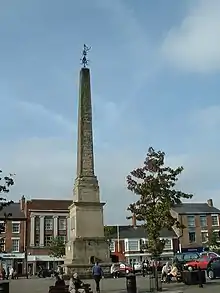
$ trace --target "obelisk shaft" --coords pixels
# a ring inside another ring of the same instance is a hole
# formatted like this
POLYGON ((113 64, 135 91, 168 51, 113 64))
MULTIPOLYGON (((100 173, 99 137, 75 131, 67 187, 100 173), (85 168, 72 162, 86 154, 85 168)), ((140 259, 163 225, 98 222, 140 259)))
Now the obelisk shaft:
POLYGON ((93 142, 92 116, 91 88, 90 83, 90 70, 87 68, 81 68, 80 73, 79 97, 78 114, 78 134, 77 157, 77 178, 94 177, 94 165, 93 142))

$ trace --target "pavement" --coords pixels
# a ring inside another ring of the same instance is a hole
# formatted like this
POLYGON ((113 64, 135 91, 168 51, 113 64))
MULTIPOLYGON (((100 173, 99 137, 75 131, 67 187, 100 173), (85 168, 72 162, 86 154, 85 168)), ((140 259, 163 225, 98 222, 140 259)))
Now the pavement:
MULTIPOLYGON (((10 293, 21 293, 25 292, 38 293, 47 293, 50 285, 54 285, 55 281, 51 278, 42 279, 34 278, 32 279, 26 279, 10 280, 10 293)), ((220 293, 220 279, 213 281, 208 281, 206 285, 202 289, 197 286, 187 286, 181 283, 177 284, 176 283, 166 284, 163 285, 163 291, 169 293, 197 293, 201 292, 206 293, 220 293)), ((101 292, 111 292, 126 293, 126 283, 124 277, 119 279, 105 279, 101 280, 101 292)), ((147 288, 149 288, 149 284, 147 279, 141 276, 137 276, 137 289, 138 293, 143 293, 147 292, 147 288)), ((94 284, 94 280, 86 280, 85 283, 90 283, 92 288, 93 292, 95 292, 94 284)))

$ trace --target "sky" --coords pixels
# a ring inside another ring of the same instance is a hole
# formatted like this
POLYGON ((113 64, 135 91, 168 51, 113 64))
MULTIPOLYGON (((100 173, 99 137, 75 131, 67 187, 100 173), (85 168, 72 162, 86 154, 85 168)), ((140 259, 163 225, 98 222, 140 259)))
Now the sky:
POLYGON ((142 165, 149 147, 166 152, 166 163, 174 167, 182 165, 184 169, 177 187, 194 194, 193 201, 204 202, 209 198, 213 199, 215 206, 220 208, 219 134, 220 120, 220 0, 196 0, 192 1, 160 0, 110 0, 59 1, 55 0, 2 0, 0 6, 0 102, 1 108, 0 167, 5 173, 15 173, 15 185, 8 196, 17 201, 23 194, 27 198, 73 199, 73 183, 76 175, 76 133, 79 73, 82 48, 84 43, 92 47, 89 54, 91 74, 94 123, 95 172, 99 180, 102 201, 106 202, 104 213, 105 224, 126 224, 126 208, 138 198, 126 189, 126 177, 133 169, 142 165))

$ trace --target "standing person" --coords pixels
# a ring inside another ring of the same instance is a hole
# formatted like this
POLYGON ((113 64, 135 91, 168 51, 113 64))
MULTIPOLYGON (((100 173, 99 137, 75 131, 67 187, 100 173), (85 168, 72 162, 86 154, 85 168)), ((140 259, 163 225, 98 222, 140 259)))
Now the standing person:
POLYGON ((103 276, 104 278, 104 274, 102 269, 98 263, 99 262, 96 262, 92 269, 92 274, 96 284, 96 292, 99 293, 100 291, 100 281, 103 276))
POLYGON ((8 280, 10 275, 10 271, 9 266, 7 266, 6 271, 6 279, 8 280))
POLYGON ((113 278, 118 278, 118 274, 119 276, 117 265, 113 263, 110 269, 110 272, 113 278))
POLYGON ((10 269, 10 278, 13 279, 14 279, 14 270, 12 266, 10 269))
POLYGON ((161 281, 163 282, 167 280, 167 276, 170 271, 170 266, 168 262, 162 267, 161 281))

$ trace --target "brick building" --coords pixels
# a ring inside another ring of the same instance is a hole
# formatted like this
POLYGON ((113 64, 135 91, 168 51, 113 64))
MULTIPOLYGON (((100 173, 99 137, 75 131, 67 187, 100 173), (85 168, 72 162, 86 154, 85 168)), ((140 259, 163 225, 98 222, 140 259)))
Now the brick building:
POLYGON ((53 238, 58 236, 62 238, 64 243, 67 241, 68 234, 69 218, 68 219, 69 213, 68 207, 71 205, 72 201, 68 200, 33 199, 25 203, 26 208, 28 233, 27 234, 27 257, 29 270, 34 274, 37 271, 39 266, 47 268, 51 268, 55 265, 63 263, 63 259, 59 259, 53 258, 49 256, 49 246, 53 238))
POLYGON ((4 267, 12 266, 16 269, 19 274, 25 273, 26 269, 26 263, 25 252, 26 244, 25 246, 26 240, 26 217, 24 207, 24 198, 18 203, 13 203, 7 207, 4 208, 0 213, 1 234, 0 249, 1 250, 0 255, 1 260, 4 267), (6 222, 5 221, 5 215, 10 215, 6 222))
POLYGON ((206 203, 184 203, 180 205, 176 205, 172 210, 172 215, 178 218, 178 220, 186 227, 182 230, 176 230, 177 235, 178 234, 182 251, 202 251, 205 246, 206 248, 208 240, 209 233, 216 233, 219 238, 220 230, 220 210, 213 206, 213 200, 209 199, 206 203))
MULTIPOLYGON (((125 261, 131 264, 138 262, 142 262, 145 258, 150 256, 150 254, 142 249, 147 242, 147 233, 145 229, 141 226, 137 226, 134 217, 133 219, 132 225, 128 226, 116 226, 115 229, 116 233, 111 236, 110 248, 112 257, 114 261, 125 261)), ((174 231, 170 231, 165 229, 160 232, 161 239, 165 239, 166 242, 163 254, 161 256, 162 258, 167 259, 171 258, 179 249, 179 245, 178 238, 174 231)))

